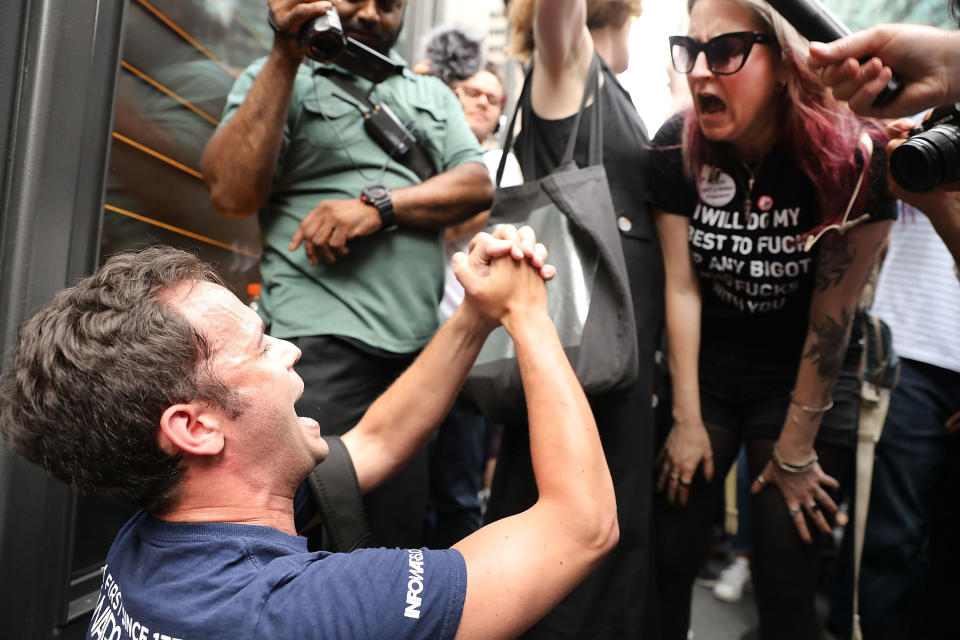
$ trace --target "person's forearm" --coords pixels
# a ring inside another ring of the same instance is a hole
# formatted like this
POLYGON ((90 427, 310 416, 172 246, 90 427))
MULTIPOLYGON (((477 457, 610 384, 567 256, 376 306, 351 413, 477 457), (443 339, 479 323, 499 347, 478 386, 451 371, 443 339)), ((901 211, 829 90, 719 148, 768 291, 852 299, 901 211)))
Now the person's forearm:
POLYGON ((819 321, 811 317, 811 325, 804 344, 803 353, 787 413, 778 442, 779 454, 789 461, 795 462, 807 459, 814 449, 814 443, 826 409, 832 401, 834 388, 848 345, 853 315, 853 307, 831 315, 819 315, 819 321))
POLYGON ((490 210, 485 210, 458 224, 448 227, 446 231, 446 241, 449 243, 455 242, 464 238, 471 237, 475 234, 483 230, 486 225, 489 218, 490 210))
POLYGON ((582 0, 538 0, 535 7, 533 28, 535 44, 534 56, 535 60, 531 92, 531 106, 539 116, 548 119, 558 119, 569 116, 578 110, 594 47, 592 39, 586 25, 586 3, 582 0))
POLYGON ((700 347, 702 302, 698 278, 694 269, 688 244, 689 220, 684 216, 654 208, 653 210, 655 225, 663 254, 665 273, 665 313, 667 345, 673 395, 673 416, 676 423, 683 425, 700 424, 701 420, 698 369, 700 347))
POLYGON ((415 361, 371 406, 358 424, 344 439, 355 463, 362 493, 373 488, 405 464, 424 444, 447 414, 486 338, 493 327, 470 310, 469 305, 461 305, 442 327, 415 361), (376 456, 358 452, 359 447, 376 447, 376 456), (369 470, 361 466, 372 459, 379 463, 369 470))
POLYGON ((201 164, 205 181, 211 193, 211 202, 220 213, 234 217, 242 217, 254 214, 263 205, 270 193, 295 79, 300 59, 288 51, 290 44, 280 43, 272 48, 267 60, 251 87, 250 91, 234 115, 215 132, 208 144, 201 164))
POLYGON ((804 459, 813 452, 814 442, 825 412, 833 399, 833 391, 845 357, 855 311, 872 268, 884 244, 892 223, 885 221, 863 226, 838 239, 835 246, 823 248, 818 258, 816 288, 810 303, 809 323, 791 401, 778 442, 778 453, 791 463, 804 459))
POLYGON ((668 357, 673 396, 673 417, 675 422, 681 425, 692 425, 701 423, 701 412, 698 373, 698 364, 700 345, 701 313, 701 299, 698 291, 668 291, 665 301, 665 309, 668 349, 668 357))
POLYGON ((586 27, 586 0, 537 0, 535 5, 533 28, 538 58, 546 72, 552 75, 559 73, 567 67, 571 61, 579 58, 584 47, 589 48, 589 37, 586 27))
POLYGON ((915 199, 911 198, 910 202, 925 214, 957 263, 960 264, 960 192, 941 193, 931 192, 915 199))
POLYGON ((532 463, 539 495, 537 507, 554 509, 558 528, 580 540, 582 544, 591 548, 605 549, 617 532, 615 495, 591 408, 562 348, 553 325, 545 310, 531 310, 523 315, 504 318, 504 325, 514 340, 527 403, 532 463))
POLYGON ((950 252, 955 262, 960 266, 960 213, 931 222, 934 228, 943 241, 945 245, 950 252))
POLYGON ((439 229, 462 221, 490 207, 493 196, 493 186, 486 168, 481 162, 468 162, 437 175, 420 184, 394 190, 392 197, 397 224, 406 227, 429 229, 439 229))

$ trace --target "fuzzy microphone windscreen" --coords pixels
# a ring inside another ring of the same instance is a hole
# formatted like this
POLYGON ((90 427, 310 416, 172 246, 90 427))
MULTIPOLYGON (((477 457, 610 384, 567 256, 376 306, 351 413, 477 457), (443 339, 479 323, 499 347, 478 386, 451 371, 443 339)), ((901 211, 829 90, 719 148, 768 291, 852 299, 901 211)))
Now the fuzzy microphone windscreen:
POLYGON ((433 29, 425 36, 422 59, 426 59, 430 68, 430 73, 439 77, 447 84, 466 79, 474 75, 483 69, 486 57, 482 37, 471 35, 459 27, 441 26, 433 29))

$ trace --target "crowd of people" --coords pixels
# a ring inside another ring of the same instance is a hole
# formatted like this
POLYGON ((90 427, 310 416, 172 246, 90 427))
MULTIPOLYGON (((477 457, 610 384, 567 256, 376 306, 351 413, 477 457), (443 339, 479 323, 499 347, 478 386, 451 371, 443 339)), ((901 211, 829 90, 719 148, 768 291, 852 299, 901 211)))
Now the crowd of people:
POLYGON ((429 34, 421 62, 410 68, 394 49, 410 0, 269 0, 273 47, 238 77, 202 162, 213 205, 229 218, 257 216, 263 241, 259 312, 244 305, 205 262, 168 246, 115 256, 24 324, 0 387, 0 433, 10 449, 81 490, 119 498, 141 507, 111 546, 88 638, 220 637, 689 639, 693 590, 724 495, 724 478, 736 460, 749 488, 749 532, 735 571, 752 576, 761 639, 820 639, 825 625, 815 606, 823 547, 843 525, 837 503, 851 500, 865 339, 854 319, 875 283, 875 311, 889 324, 904 364, 878 448, 861 566, 859 612, 843 612, 865 639, 946 637, 960 559, 950 537, 960 516, 953 504, 960 432, 960 285, 955 274, 960 246, 960 169, 929 192, 908 191, 889 175, 888 160, 915 122, 885 120, 960 100, 960 34, 929 27, 885 24, 830 43, 810 43, 765 0, 688 0, 689 29, 669 38, 672 67, 686 77, 692 103, 650 136, 617 76, 630 65, 627 41, 640 0, 511 0, 511 48, 527 68, 526 119, 512 149, 495 149, 509 93, 500 68, 486 62, 481 37, 447 27, 429 34), (564 280, 530 226, 486 226, 495 190, 544 178, 562 168, 568 137, 580 167, 600 148, 629 282, 639 365, 629 380, 606 393, 584 393, 547 310, 552 281, 564 280), (501 325, 513 339, 527 411, 496 425, 459 393, 488 335, 501 325), (363 502, 351 517, 370 531, 360 548, 343 554, 320 548, 336 526, 308 478, 322 466, 338 469, 363 502), (384 78, 307 53, 297 38, 306 24, 335 11, 345 35, 378 53, 393 70, 384 78), (904 89, 886 105, 876 100, 895 72, 904 89), (579 122, 595 112, 603 124, 600 141, 579 122))

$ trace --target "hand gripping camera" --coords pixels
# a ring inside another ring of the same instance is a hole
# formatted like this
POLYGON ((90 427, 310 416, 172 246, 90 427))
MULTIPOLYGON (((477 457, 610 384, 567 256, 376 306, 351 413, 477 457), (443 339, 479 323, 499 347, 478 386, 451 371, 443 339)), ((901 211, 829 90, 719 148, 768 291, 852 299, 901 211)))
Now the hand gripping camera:
POLYGON ((889 159, 891 175, 897 183, 909 191, 926 192, 945 182, 960 178, 960 103, 938 106, 921 125, 911 131, 910 138, 892 152, 889 159))
MULTIPOLYGON (((385 80, 393 75, 402 73, 403 66, 352 38, 346 37, 336 7, 331 7, 327 12, 308 21, 303 25, 297 37, 298 45, 305 56, 324 63, 334 62, 341 67, 376 84, 385 80)), ((435 173, 435 168, 429 156, 418 142, 416 138, 386 104, 376 104, 371 101, 369 92, 362 91, 350 82, 344 82, 333 77, 332 80, 370 110, 364 114, 364 130, 383 150, 413 171, 423 181, 435 173)))
POLYGON ((306 22, 298 35, 298 43, 305 56, 321 62, 334 62, 345 69, 375 83, 381 82, 392 75, 400 73, 403 67, 373 49, 354 39, 345 36, 335 5, 325 13, 306 22))

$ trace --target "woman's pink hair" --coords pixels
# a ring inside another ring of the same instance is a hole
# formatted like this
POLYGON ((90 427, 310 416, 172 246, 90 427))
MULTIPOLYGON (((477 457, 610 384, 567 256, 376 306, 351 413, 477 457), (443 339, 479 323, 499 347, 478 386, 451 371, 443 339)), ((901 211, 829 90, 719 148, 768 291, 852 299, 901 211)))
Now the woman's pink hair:
MULTIPOLYGON (((780 144, 785 148, 797 166, 810 180, 817 191, 818 209, 815 213, 816 227, 811 234, 830 224, 839 222, 852 195, 861 170, 857 163, 857 148, 862 146, 859 141, 860 132, 868 130, 874 140, 874 153, 884 153, 887 137, 884 129, 874 121, 858 118, 847 105, 836 100, 806 64, 808 43, 783 17, 762 0, 736 0, 766 24, 777 41, 781 57, 790 71, 775 117, 780 118, 780 144)), ((726 165, 720 144, 708 140, 701 131, 693 107, 684 112, 683 148, 686 168, 695 179, 704 164, 726 165)), ((868 162, 863 183, 850 217, 854 218, 865 209, 869 183, 870 166, 868 162)), ((691 9, 696 0, 688 2, 691 9)))

